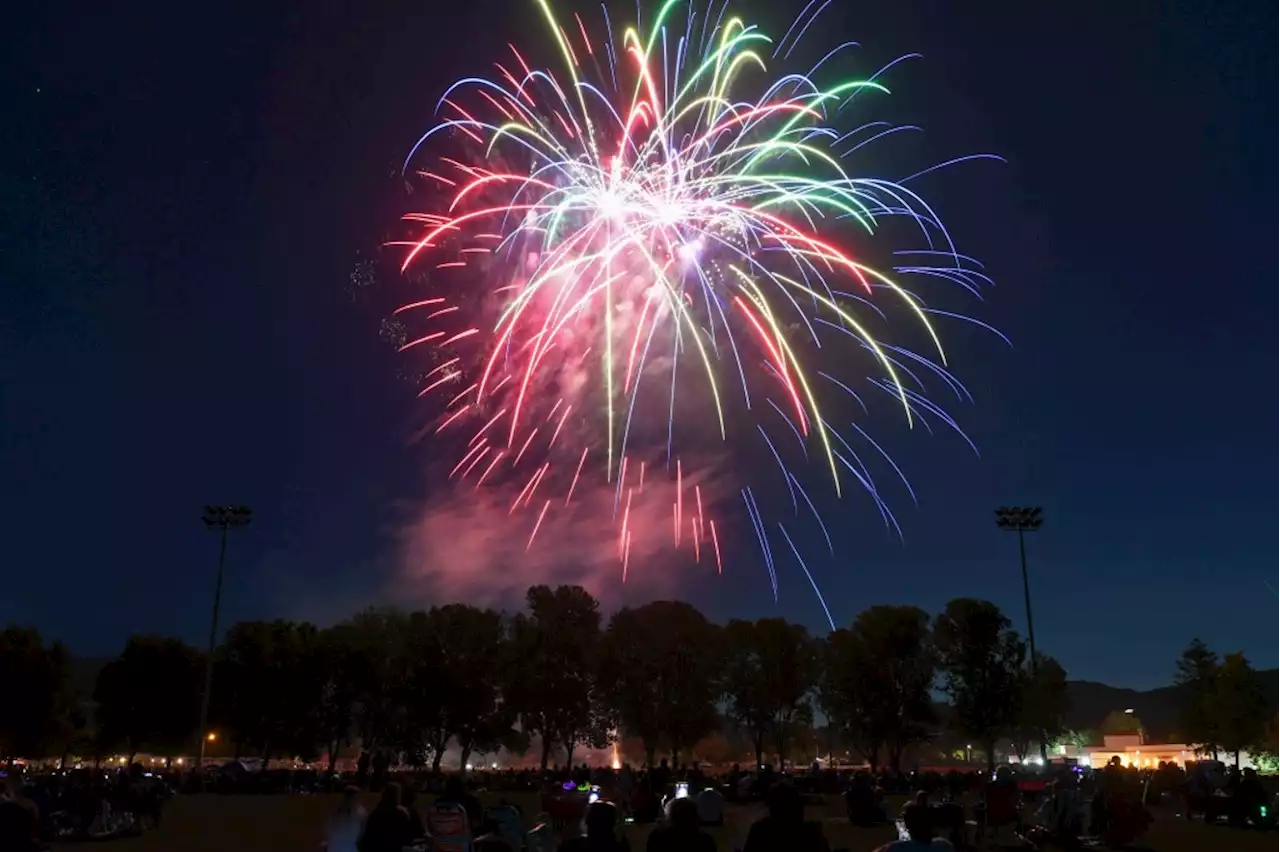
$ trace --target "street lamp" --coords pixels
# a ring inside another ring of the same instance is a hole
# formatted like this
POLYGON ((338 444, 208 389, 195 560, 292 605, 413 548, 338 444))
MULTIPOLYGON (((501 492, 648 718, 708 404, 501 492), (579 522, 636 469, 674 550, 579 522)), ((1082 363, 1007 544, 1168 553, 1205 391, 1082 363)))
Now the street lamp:
POLYGON ((199 759, 198 767, 203 768, 207 743, 216 740, 216 734, 207 732, 213 669, 213 660, 216 644, 218 620, 228 532, 248 525, 253 511, 248 506, 204 506, 203 520, 207 529, 220 532, 220 543, 219 558, 212 609, 211 624, 206 662, 205 681, 200 716, 199 759))
MULTIPOLYGON (((1032 683, 1037 684, 1037 665, 1032 612, 1025 548, 1024 533, 1034 532, 1039 530, 1043 522, 1042 507, 1001 507, 996 509, 996 522, 998 527, 1004 531, 1017 532, 1018 536, 1030 652, 1030 667, 1032 683)), ((1041 735, 1040 749, 1042 761, 1047 759, 1047 749, 1041 735)))

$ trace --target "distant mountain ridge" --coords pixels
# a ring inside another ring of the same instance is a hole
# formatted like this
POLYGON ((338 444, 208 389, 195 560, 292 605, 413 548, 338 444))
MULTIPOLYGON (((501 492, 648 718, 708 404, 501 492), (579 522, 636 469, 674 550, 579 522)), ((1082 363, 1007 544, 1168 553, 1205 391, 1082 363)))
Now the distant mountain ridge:
MULTIPOLYGON (((1123 688, 1086 680, 1067 681, 1066 692, 1070 704, 1066 716, 1066 728, 1077 731, 1096 730, 1111 712, 1131 710, 1138 717, 1152 741, 1173 742, 1179 740, 1178 721, 1179 714, 1177 688, 1171 685, 1144 691, 1123 688)), ((1278 702, 1278 680, 1280 669, 1267 669, 1256 672, 1259 679, 1275 707, 1278 702)))

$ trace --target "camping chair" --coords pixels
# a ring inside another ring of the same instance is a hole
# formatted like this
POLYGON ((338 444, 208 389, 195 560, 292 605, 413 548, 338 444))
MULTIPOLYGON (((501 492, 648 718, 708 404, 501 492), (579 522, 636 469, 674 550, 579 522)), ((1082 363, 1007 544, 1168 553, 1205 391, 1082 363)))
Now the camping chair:
POLYGON ((430 843, 430 848, 436 852, 473 852, 471 832, 465 808, 460 804, 453 802, 433 803, 426 811, 426 828, 430 843))
POLYGON ((989 839, 995 840, 1002 828, 1009 827, 1016 834, 1022 834, 1021 807, 1018 788, 1012 784, 990 784, 986 787, 984 804, 979 812, 978 827, 979 842, 983 844, 989 839))

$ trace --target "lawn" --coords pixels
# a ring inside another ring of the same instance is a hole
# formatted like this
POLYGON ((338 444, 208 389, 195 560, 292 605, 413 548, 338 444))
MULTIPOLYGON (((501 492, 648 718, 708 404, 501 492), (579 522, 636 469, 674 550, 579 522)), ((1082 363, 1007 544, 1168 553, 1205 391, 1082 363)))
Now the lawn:
MULTIPOLYGON (((142 837, 111 842, 107 848, 124 852, 225 852, 230 849, 246 852, 314 852, 322 841, 326 816, 337 804, 337 796, 203 796, 180 796, 171 802, 161 828, 142 837)), ((1277 834, 1213 827, 1169 817, 1159 818, 1139 848, 1160 852, 1263 852, 1277 849, 1277 834)), ((808 817, 823 821, 833 849, 866 852, 893 838, 891 829, 855 829, 845 822, 839 802, 833 799, 826 806, 809 808, 808 817)), ((730 852, 743 841, 749 823, 759 814, 756 808, 729 806, 725 827, 714 830, 721 852, 730 852)), ((642 852, 650 826, 629 826, 629 836, 633 850, 642 852)), ((509 796, 531 816, 538 804, 532 795, 509 796)), ((76 848, 70 845, 57 847, 61 851, 76 848)))

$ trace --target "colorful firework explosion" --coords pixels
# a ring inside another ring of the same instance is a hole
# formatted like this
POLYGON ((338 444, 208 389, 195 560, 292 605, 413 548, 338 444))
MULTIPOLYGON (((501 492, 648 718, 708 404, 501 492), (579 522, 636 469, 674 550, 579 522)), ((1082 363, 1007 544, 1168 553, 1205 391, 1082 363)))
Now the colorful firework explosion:
MULTIPOLYGON (((406 218, 421 230, 405 243, 404 267, 431 268, 424 293, 395 312, 417 327, 398 348, 411 353, 430 351, 433 364, 419 395, 440 397, 445 409, 433 431, 465 443, 448 477, 471 487, 509 488, 511 513, 526 513, 530 548, 549 514, 571 507, 582 478, 598 476, 611 485, 620 577, 627 579, 633 546, 637 500, 669 502, 671 543, 724 570, 723 542, 713 512, 729 503, 681 459, 741 432, 760 439, 761 457, 784 486, 795 513, 812 515, 830 548, 826 526, 790 456, 819 469, 837 497, 852 483, 870 494, 887 524, 897 525, 853 443, 866 443, 902 473, 860 426, 831 422, 823 399, 836 391, 867 409, 854 387, 863 382, 891 396, 909 424, 932 417, 956 429, 955 421, 925 396, 922 375, 934 375, 961 397, 968 395, 951 373, 930 316, 941 314, 898 280, 907 275, 946 279, 976 293, 987 278, 957 251, 933 210, 907 183, 850 174, 850 155, 900 129, 876 121, 840 131, 840 118, 867 97, 888 94, 878 78, 820 83, 851 42, 830 51, 808 72, 769 77, 766 61, 785 60, 827 4, 810 3, 778 42, 714 5, 703 13, 670 0, 652 18, 615 34, 606 9, 599 40, 579 16, 563 27, 545 0, 536 0, 563 60, 564 75, 530 65, 515 46, 492 78, 468 77, 448 88, 438 106, 443 119, 413 147, 406 172, 423 146, 449 151, 416 170, 439 203, 406 218), (908 222, 925 245, 888 273, 872 268, 857 249, 891 218, 908 222), (928 356, 882 339, 879 329, 890 325, 881 302, 896 304, 928 340, 928 356)), ((761 473, 749 456, 733 465, 733 476, 777 595, 774 545, 784 541, 823 600, 785 522, 768 522, 757 495, 761 473)))

